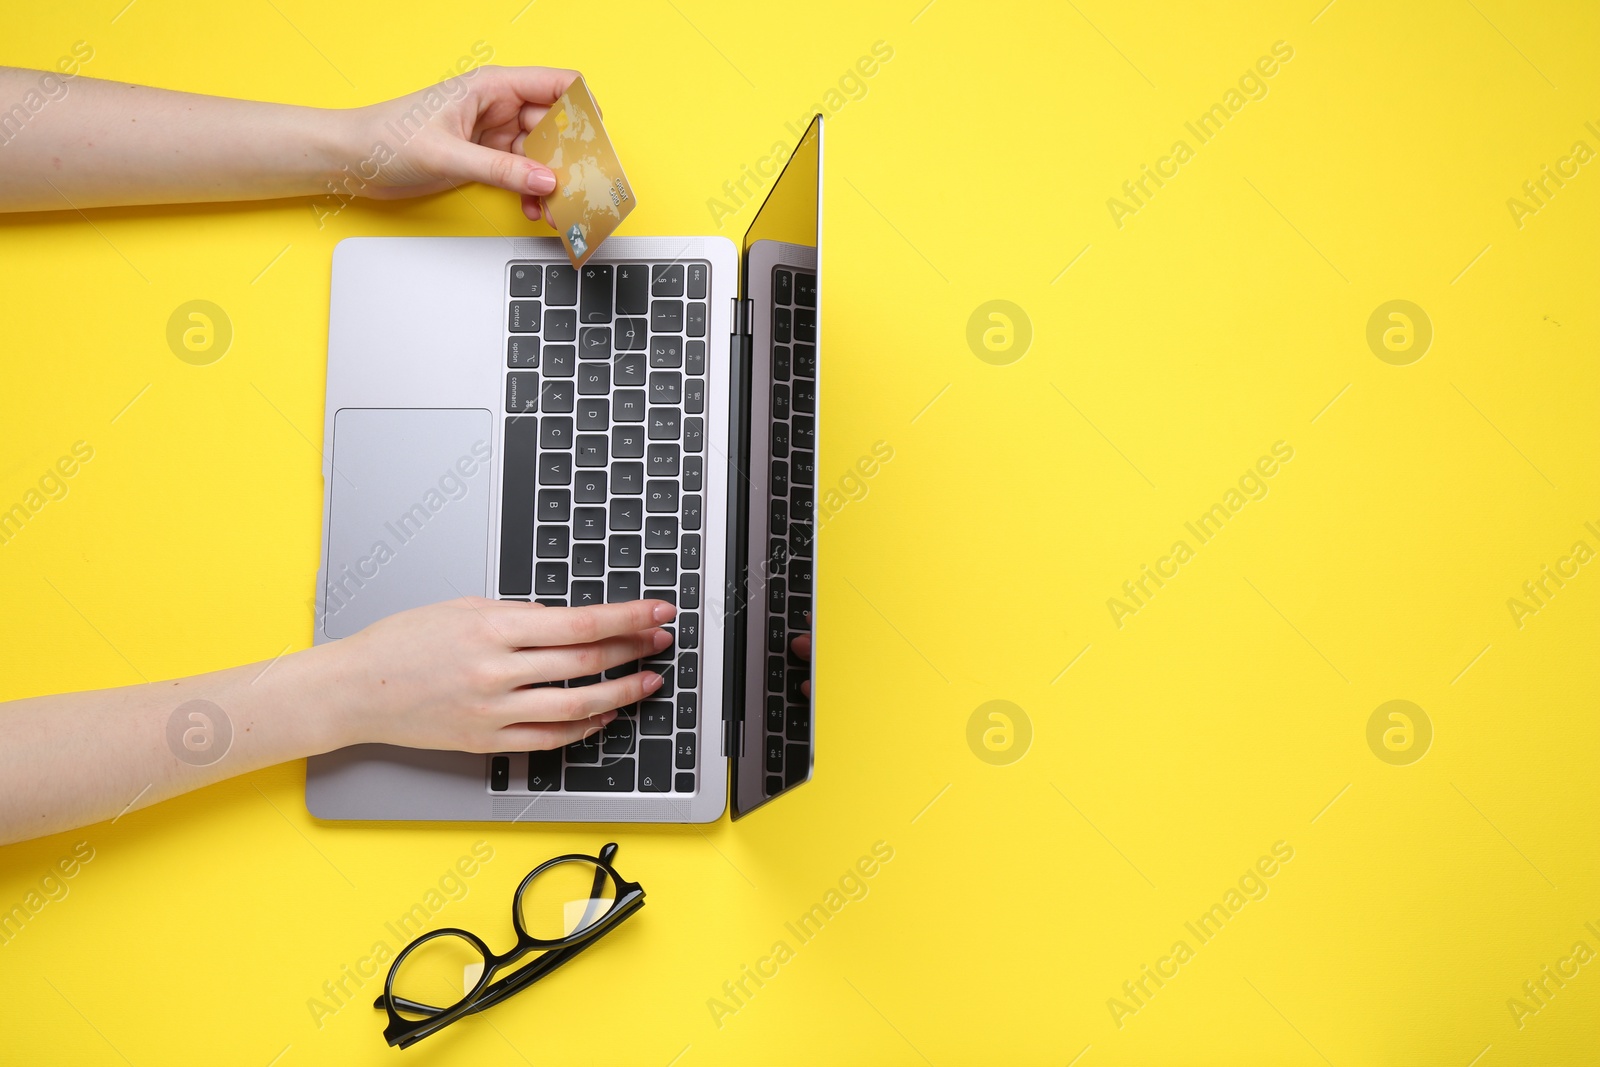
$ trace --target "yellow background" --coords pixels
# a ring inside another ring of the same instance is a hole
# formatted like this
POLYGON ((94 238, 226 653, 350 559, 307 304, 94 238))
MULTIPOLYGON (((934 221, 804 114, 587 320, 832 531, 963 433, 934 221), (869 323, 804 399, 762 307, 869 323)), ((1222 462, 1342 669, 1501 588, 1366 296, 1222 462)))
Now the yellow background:
MULTIPOLYGON (((368 1003, 382 979, 318 1027, 307 1005, 481 837, 496 854, 437 919, 505 942, 509 892, 536 860, 618 839, 620 869, 648 887, 649 906, 616 935, 530 994, 404 1053, 414 1063, 1479 1064, 1594 1063, 1600 1015, 1600 963, 1592 962, 1519 1030, 1505 1002, 1600 925, 1595 654, 1600 567, 1592 563, 1519 630, 1505 603, 1600 520, 1595 431, 1600 163, 1591 163, 1519 230, 1505 202, 1600 123, 1600 16, 1592 5, 1451 0, 1213 5, 796 4, 500 2, 349 5, 287 0, 227 5, 109 0, 10 8, 0 19, 3 62, 48 68, 79 39, 95 48, 86 75, 332 107, 376 102, 437 80, 481 39, 501 62, 573 65, 589 76, 640 197, 628 234, 717 233, 706 205, 882 39, 895 54, 828 122, 821 486, 836 482, 881 439, 895 456, 821 533, 817 780, 736 827, 318 826, 304 812, 301 763, 262 772, 101 825, 0 851, 0 904, 10 907, 78 840, 96 856, 0 955, 1 1059, 18 1063, 395 1063, 368 1003), (1105 604, 1280 439, 1295 459, 1120 630, 1105 604), (1295 849, 1269 887, 1119 1029, 1107 1003, 1280 839, 1295 849), (1294 58, 1120 230, 1105 205, 1281 39, 1294 58), (720 1029, 707 1005, 880 839, 895 858, 720 1029), (1420 763, 1391 767, 1366 746, 1367 717, 1390 698, 1425 708, 1436 735, 1420 763), (1419 363, 1390 367, 1366 346, 1367 317, 1392 298, 1424 307, 1436 336, 1419 363), (991 298, 1025 308, 1035 339, 1021 360, 995 367, 968 350, 967 318, 991 298), (990 699, 1024 708, 1033 741, 1019 762, 994 767, 967 746, 968 717, 990 699)), ((308 202, 33 215, 0 224, 4 362, 0 502, 8 506, 80 438, 96 456, 0 555, 2 696, 128 684, 268 658, 309 642, 320 511, 319 464, 330 253, 346 235, 529 233, 510 195, 478 187, 409 204, 353 204, 319 230, 308 202), (186 366, 163 340, 171 310, 198 297, 226 308, 236 339, 218 364, 186 366)))

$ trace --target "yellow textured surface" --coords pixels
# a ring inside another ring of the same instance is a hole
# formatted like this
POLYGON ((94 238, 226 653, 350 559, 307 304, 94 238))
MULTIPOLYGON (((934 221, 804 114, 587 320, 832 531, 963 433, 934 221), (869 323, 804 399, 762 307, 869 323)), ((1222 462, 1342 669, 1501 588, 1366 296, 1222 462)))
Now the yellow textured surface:
MULTIPOLYGON (((14 7, 0 15, 0 62, 46 68, 85 40, 88 75, 333 107, 379 101, 439 79, 483 41, 497 62, 571 65, 587 74, 641 198, 624 233, 743 233, 753 205, 716 219, 710 202, 820 105, 827 127, 822 486, 839 486, 879 440, 894 454, 821 531, 817 780, 745 822, 700 828, 326 826, 304 812, 302 764, 282 766, 81 831, 0 850, 0 907, 19 903, 81 841, 94 857, 0 949, 4 1059, 18 1063, 390 1063, 362 960, 480 839, 494 851, 433 920, 508 941, 508 895, 534 861, 615 838, 650 904, 619 933, 533 992, 403 1054, 416 1063, 1473 1064, 1592 1064, 1600 1034, 1600 932, 1595 638, 1600 617, 1596 284, 1600 201, 1600 12, 1586 4, 1320 2, 1237 5, 734 4, 689 0, 599 8, 567 2, 202 5, 108 1, 14 7), (1396 366, 1368 347, 1368 318, 1393 299, 1422 308, 1433 337, 1422 359, 1396 366), (1012 301, 1032 323, 1026 354, 969 348, 969 318, 988 300, 1012 301), (1417 752, 1368 747, 1368 719, 1388 700, 1412 701, 1432 724, 1431 748, 1417 752), (881 840, 894 854, 846 897, 827 894, 881 840), (787 927, 817 903, 829 918, 804 942, 787 927), (1216 503, 1227 519, 1206 541, 1186 529, 1216 503), (1187 928, 1217 903, 1228 917, 1205 941, 1187 928), (881 41, 893 54, 867 77, 846 76, 881 41), (1216 103, 1227 119, 1204 140, 1187 128, 1216 103), (986 708, 1011 701, 1011 750, 986 708)), ((351 204, 320 227, 308 202, 49 214, 0 221, 4 364, 0 506, 9 507, 80 440, 94 458, 0 550, 0 697, 126 684, 261 659, 309 642, 320 514, 319 466, 330 253, 346 235, 528 233, 511 196, 479 187, 410 204, 351 204), (216 302, 234 325, 231 351, 209 367, 180 363, 164 342, 168 315, 193 298, 216 302)))

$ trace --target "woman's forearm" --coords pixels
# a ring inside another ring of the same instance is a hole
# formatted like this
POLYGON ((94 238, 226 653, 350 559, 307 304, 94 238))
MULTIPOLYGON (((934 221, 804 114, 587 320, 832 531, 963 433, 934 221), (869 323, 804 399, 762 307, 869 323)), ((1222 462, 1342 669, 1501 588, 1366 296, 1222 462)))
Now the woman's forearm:
POLYGON ((42 71, 0 67, 0 109, 33 96, 38 110, 23 106, 26 121, 7 123, 0 113, 0 211, 70 210, 104 206, 242 200, 327 194, 329 185, 359 152, 353 128, 353 112, 213 97, 88 78, 57 79, 51 94, 40 90, 42 71))
POLYGON ((114 689, 37 697, 0 705, 0 732, 7 740, 0 747, 0 844, 28 839, 100 821, 230 777, 351 743, 348 709, 338 703, 348 691, 334 665, 337 646, 323 646, 259 663, 192 677, 114 689))

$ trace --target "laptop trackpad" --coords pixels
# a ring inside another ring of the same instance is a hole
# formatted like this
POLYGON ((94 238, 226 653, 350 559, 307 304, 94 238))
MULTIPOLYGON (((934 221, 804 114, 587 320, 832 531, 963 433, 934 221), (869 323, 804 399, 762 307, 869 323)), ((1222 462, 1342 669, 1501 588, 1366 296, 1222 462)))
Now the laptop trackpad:
POLYGON ((483 596, 486 592, 492 474, 492 415, 485 409, 370 409, 346 408, 336 413, 332 456, 330 526, 322 624, 326 637, 343 638, 394 612, 466 595, 483 596))

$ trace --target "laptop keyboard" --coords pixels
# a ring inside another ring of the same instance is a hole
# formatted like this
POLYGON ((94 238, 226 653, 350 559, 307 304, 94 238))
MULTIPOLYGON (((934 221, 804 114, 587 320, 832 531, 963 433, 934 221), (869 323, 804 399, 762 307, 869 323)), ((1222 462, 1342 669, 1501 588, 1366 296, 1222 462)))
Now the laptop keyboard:
MULTIPOLYGON (((702 581, 709 263, 570 264, 511 263, 507 288, 504 459, 499 597, 575 606, 651 598, 676 603, 675 643, 659 655, 605 671, 605 678, 623 677, 644 668, 661 673, 665 683, 648 700, 627 707, 599 734, 559 750, 491 756, 488 787, 495 792, 690 793, 696 786, 702 581)), ((547 684, 580 686, 601 680, 598 675, 547 684)))
POLYGON ((771 796, 805 779, 809 769, 812 713, 810 701, 799 686, 809 678, 809 664, 795 655, 789 645, 795 636, 811 633, 812 557, 815 470, 816 314, 816 274, 775 266, 773 279, 771 395, 771 438, 767 602, 764 758, 766 795, 771 796))

